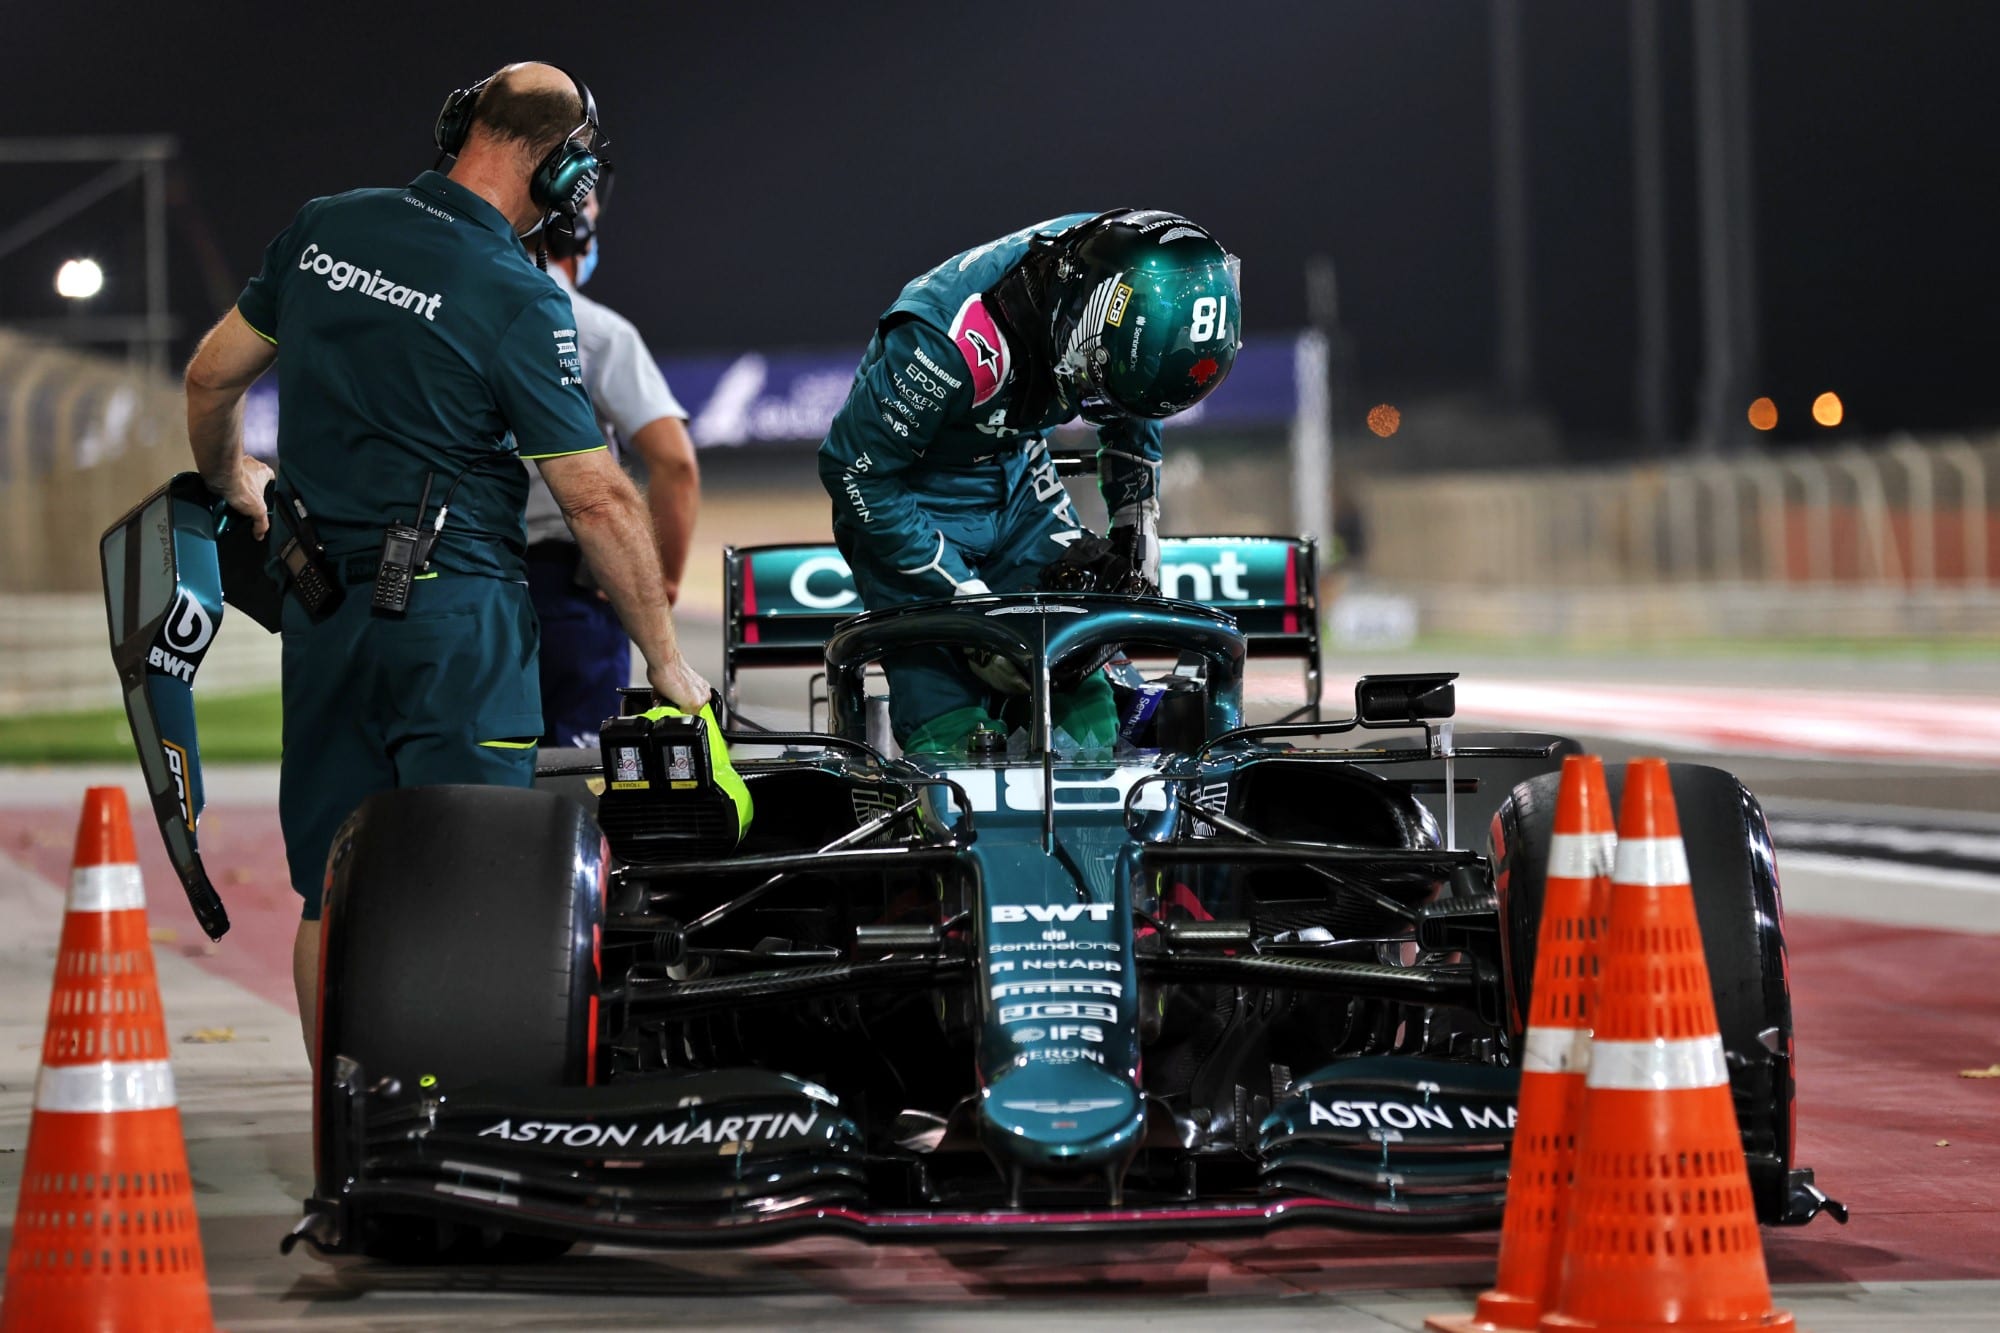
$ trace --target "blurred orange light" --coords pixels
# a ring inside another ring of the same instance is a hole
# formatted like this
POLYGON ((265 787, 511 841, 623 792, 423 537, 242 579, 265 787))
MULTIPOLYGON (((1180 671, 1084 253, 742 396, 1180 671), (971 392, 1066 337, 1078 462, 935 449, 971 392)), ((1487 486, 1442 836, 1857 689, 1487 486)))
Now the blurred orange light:
POLYGON ((1817 395, 1812 405, 1812 415, 1814 420, 1823 427, 1834 427, 1840 425, 1844 418, 1844 406, 1841 399, 1836 393, 1829 391, 1817 395))
POLYGON ((1386 438, 1395 434, 1400 426, 1400 411, 1394 406, 1383 402, 1371 408, 1366 417, 1368 428, 1379 437, 1386 438))
POLYGON ((1768 431, 1773 429, 1778 421, 1778 412, 1774 401, 1768 397, 1759 397, 1750 404, 1747 415, 1750 424, 1759 431, 1768 431))

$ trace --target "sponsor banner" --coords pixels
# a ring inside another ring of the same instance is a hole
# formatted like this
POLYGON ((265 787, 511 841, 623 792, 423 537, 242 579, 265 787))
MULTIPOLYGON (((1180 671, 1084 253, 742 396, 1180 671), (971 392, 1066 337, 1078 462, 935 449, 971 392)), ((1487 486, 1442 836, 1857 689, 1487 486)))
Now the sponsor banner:
POLYGON ((623 1119, 557 1119, 503 1116, 486 1123, 473 1134, 478 1140, 548 1149, 593 1149, 640 1153, 678 1150, 699 1154, 733 1156, 763 1148, 796 1150, 811 1145, 835 1146, 842 1138, 843 1121, 816 1110, 731 1113, 720 1107, 685 1115, 623 1119))
MULTIPOLYGON (((696 444, 707 448, 819 440, 846 398, 862 349, 859 341, 850 347, 800 352, 745 352, 734 355, 679 355, 660 358, 659 365, 678 398, 691 411, 690 428, 696 444)), ((1239 353, 1229 377, 1211 396, 1165 423, 1169 429, 1191 426, 1240 428, 1289 424, 1298 401, 1294 369, 1293 335, 1277 335, 1250 341, 1239 353)), ((245 447, 265 458, 275 454, 278 431, 277 385, 269 378, 253 387, 246 398, 245 447)), ((403 307, 421 315, 432 299, 426 296, 422 307, 403 307)), ((371 290, 376 282, 372 270, 367 277, 371 290)), ((396 294, 391 286, 383 299, 396 294)))
MULTIPOLYGON (((1228 610, 1279 610, 1299 605, 1298 547, 1293 541, 1267 538, 1197 538, 1169 537, 1161 539, 1161 592, 1166 596, 1228 610)), ((857 613, 862 609, 849 566, 837 547, 803 545, 762 550, 748 555, 746 611, 752 608, 761 623, 777 617, 819 617, 857 613)))
POLYGON ((1519 1073, 1513 1069, 1452 1063, 1425 1058, 1373 1057, 1348 1061, 1308 1077, 1274 1107, 1261 1132, 1267 1151, 1277 1143, 1313 1139, 1344 1145, 1407 1143, 1412 1146, 1506 1142, 1515 1128, 1519 1073))

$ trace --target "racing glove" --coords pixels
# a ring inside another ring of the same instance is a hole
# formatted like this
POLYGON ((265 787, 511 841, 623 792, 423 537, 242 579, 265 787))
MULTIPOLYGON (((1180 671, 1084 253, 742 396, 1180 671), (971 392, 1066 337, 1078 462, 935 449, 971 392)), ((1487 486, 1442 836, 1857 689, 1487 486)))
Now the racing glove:
POLYGON ((1113 550, 1125 559, 1141 581, 1147 594, 1157 595, 1160 575, 1160 549, 1157 531, 1159 508, 1157 498, 1150 498, 1114 511, 1108 536, 1113 550))
POLYGON ((1080 593, 1099 592, 1129 595, 1147 595, 1155 590, 1145 582, 1130 559, 1118 549, 1117 543, 1084 531, 1069 543, 1061 556, 1043 567, 1039 575, 1039 586, 1043 591, 1080 593))

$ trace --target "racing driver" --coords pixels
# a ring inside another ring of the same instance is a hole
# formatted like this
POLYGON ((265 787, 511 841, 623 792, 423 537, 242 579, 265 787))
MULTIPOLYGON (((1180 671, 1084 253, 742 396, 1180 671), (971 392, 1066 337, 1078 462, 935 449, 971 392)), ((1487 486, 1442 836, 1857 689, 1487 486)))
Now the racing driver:
MULTIPOLYGON (((879 321, 844 404, 819 449, 819 472, 833 502, 833 532, 869 609, 934 599, 1034 590, 1075 545, 1102 542, 1083 531, 1050 454, 1049 431, 1079 415, 1097 427, 1100 488, 1111 518, 1111 547, 1126 553, 1148 588, 1157 588, 1161 421, 1200 402, 1226 378, 1241 342, 1238 266, 1205 228, 1162 210, 1122 210, 1059 216, 957 254, 910 282, 879 321)), ((1006 729, 996 715, 1009 691, 1006 674, 943 645, 887 656, 892 730, 906 752, 955 753, 980 728, 1006 729)), ((1083 750, 1109 749, 1118 723, 1109 683, 1094 673, 1052 701, 1053 722, 1083 750)))

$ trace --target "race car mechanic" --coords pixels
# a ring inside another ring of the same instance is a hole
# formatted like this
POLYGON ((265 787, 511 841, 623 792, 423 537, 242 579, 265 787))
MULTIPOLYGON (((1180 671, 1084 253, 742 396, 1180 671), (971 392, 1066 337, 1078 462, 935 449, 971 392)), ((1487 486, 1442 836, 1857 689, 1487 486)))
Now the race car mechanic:
MULTIPOLYGON (((1226 378, 1240 345, 1238 266, 1205 229, 1173 212, 1122 210, 1061 216, 967 250, 912 280, 880 320, 846 399, 819 448, 819 473, 833 501, 833 530, 866 607, 1042 587, 1044 571, 1086 539, 1050 454, 1050 429, 1080 415, 1098 427, 1100 487, 1111 517, 1113 544, 1131 553, 1149 585, 1157 586, 1160 421, 1199 402, 1226 378)), ((979 728, 1005 729, 996 715, 1011 687, 1002 673, 939 645, 887 657, 892 730, 905 751, 952 752, 979 728)), ((1109 748, 1117 733, 1109 683, 1094 673, 1052 702, 1053 720, 1083 750, 1109 748)))
POLYGON ((680 656, 643 501, 605 449, 578 371, 570 300, 521 247, 522 233, 574 214, 596 181, 601 147, 596 108, 584 84, 551 65, 512 64, 446 100, 435 130, 440 153, 456 158, 448 174, 426 172, 405 188, 365 189, 310 201, 267 249, 262 270, 200 345, 186 373, 190 443, 203 480, 272 539, 308 528, 323 552, 310 579, 295 573, 284 610, 281 820, 292 882, 304 905, 292 959, 304 1033, 313 1044, 321 888, 337 827, 363 798, 381 789, 435 783, 530 784, 541 722, 536 683, 537 630, 523 577, 525 479, 515 455, 536 459, 619 615, 644 651, 654 689, 690 710, 707 701, 710 688, 680 656), (277 507, 266 515, 268 469, 242 452, 243 393, 274 360, 280 365, 277 507), (346 587, 338 601, 317 595, 335 583, 346 587))
MULTIPOLYGON (((669 605, 674 604, 688 555, 699 499, 699 472, 683 410, 637 329, 627 318, 577 290, 590 280, 600 258, 603 198, 608 194, 608 175, 577 214, 572 234, 548 236, 549 273, 571 298, 582 375, 605 439, 615 458, 627 451, 640 464, 669 605)), ((596 747, 602 720, 619 712, 618 689, 630 683, 630 643, 538 469, 529 469, 527 569, 531 598, 542 628, 539 672, 544 745, 596 747)))

